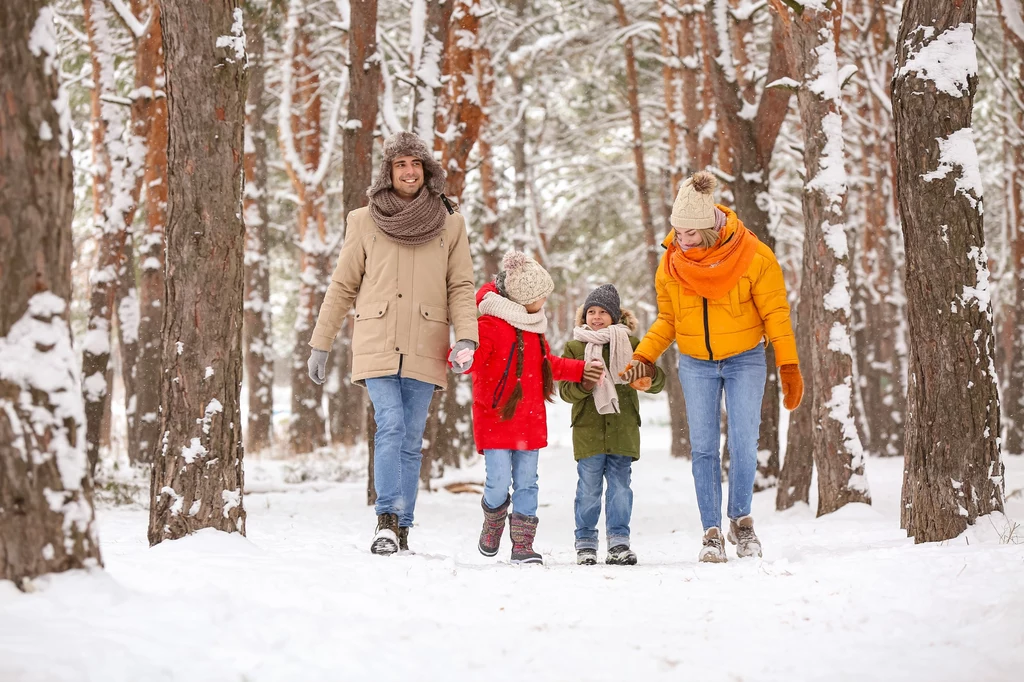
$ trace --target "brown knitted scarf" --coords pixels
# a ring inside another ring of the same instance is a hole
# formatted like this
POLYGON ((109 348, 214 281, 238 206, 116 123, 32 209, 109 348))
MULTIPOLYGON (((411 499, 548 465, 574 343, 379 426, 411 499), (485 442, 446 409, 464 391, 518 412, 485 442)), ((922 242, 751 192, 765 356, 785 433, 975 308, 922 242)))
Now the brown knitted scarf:
POLYGON ((439 196, 424 189, 410 202, 403 201, 392 188, 388 188, 375 193, 369 200, 370 214, 377 226, 392 240, 401 244, 413 246, 423 244, 436 238, 444 228, 447 212, 439 196))

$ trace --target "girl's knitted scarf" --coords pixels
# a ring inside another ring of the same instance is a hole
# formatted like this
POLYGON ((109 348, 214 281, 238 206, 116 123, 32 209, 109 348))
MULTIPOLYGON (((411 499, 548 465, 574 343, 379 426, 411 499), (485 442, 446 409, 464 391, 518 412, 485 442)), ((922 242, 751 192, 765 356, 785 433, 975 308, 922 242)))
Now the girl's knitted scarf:
POLYGON ((515 328, 523 331, 544 334, 547 327, 547 319, 543 310, 535 313, 528 313, 524 306, 491 291, 484 295, 478 306, 479 312, 484 315, 491 315, 506 322, 515 328))
POLYGON ((623 371, 632 358, 632 349, 629 337, 629 328, 623 324, 615 324, 600 330, 593 330, 585 325, 574 328, 573 335, 574 339, 586 343, 584 359, 588 365, 593 360, 603 362, 603 345, 609 344, 609 360, 610 368, 607 364, 604 376, 594 389, 593 394, 598 414, 616 414, 620 412, 616 383, 626 383, 619 378, 619 373, 623 371))

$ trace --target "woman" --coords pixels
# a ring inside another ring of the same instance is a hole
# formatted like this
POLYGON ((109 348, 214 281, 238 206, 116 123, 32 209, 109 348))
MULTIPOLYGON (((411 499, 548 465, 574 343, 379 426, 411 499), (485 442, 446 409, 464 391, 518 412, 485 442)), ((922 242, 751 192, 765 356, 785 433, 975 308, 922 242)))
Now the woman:
POLYGON ((670 219, 673 229, 662 244, 667 248, 656 275, 659 315, 633 354, 633 360, 620 375, 628 381, 655 376, 654 363, 675 339, 681 354, 678 371, 684 393, 691 440, 693 476, 704 533, 700 562, 726 562, 721 525, 720 405, 724 391, 727 415, 730 456, 728 515, 730 522, 728 537, 741 557, 762 555, 750 513, 756 469, 761 407, 766 377, 764 337, 773 343, 786 409, 796 409, 802 397, 803 387, 782 271, 772 250, 746 229, 733 211, 712 201, 715 178, 708 172, 697 172, 681 186, 670 219))

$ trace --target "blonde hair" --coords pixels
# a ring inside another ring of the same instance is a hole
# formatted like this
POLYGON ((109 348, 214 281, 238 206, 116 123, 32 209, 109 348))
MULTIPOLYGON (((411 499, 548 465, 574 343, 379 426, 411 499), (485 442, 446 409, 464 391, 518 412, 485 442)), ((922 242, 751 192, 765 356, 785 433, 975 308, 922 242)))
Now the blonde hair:
MULTIPOLYGON (((717 242, 719 238, 719 230, 712 228, 706 228, 704 229, 696 229, 692 230, 700 237, 700 243, 691 248, 697 248, 708 249, 714 246, 717 242)), ((677 227, 677 242, 680 233, 682 230, 677 227)))

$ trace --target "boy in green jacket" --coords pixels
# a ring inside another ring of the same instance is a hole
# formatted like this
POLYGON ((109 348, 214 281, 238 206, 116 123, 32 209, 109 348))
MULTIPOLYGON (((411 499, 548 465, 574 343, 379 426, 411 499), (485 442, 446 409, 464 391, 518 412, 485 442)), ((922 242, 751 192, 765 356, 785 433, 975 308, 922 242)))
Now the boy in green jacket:
POLYGON ((607 478, 608 488, 605 504, 608 551, 605 563, 620 565, 635 565, 638 557, 630 548, 629 527, 633 497, 630 485, 632 460, 639 458, 640 424, 638 390, 657 394, 664 386, 666 374, 658 367, 653 378, 643 377, 630 384, 620 383, 619 374, 631 360, 633 351, 640 341, 632 335, 636 330, 636 317, 627 309, 621 309, 619 296, 613 284, 605 284, 592 291, 577 314, 573 338, 565 347, 563 357, 588 361, 602 360, 607 370, 599 383, 560 381, 560 397, 571 404, 574 452, 579 476, 574 506, 576 523, 575 542, 578 565, 597 564, 598 530, 603 484, 607 478))

